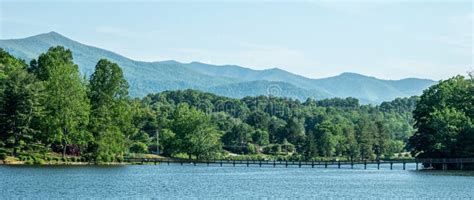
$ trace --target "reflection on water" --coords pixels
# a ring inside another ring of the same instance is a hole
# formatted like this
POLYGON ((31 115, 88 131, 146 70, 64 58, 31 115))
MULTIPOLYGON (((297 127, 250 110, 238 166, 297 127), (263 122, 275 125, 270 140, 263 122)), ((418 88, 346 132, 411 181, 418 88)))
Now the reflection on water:
POLYGON ((0 166, 0 199, 23 198, 160 198, 220 198, 324 198, 328 197, 339 198, 359 198, 363 199, 372 198, 455 198, 474 198, 474 172, 460 171, 414 171, 415 166, 407 165, 407 170, 401 170, 401 166, 394 166, 394 170, 390 170, 388 166, 382 166, 378 171, 375 166, 371 166, 365 171, 358 166, 354 169, 332 167, 327 169, 321 168, 299 168, 295 167, 287 168, 231 166, 190 166, 168 165, 152 166, 124 166, 102 167, 93 166, 75 167, 52 167, 0 166))

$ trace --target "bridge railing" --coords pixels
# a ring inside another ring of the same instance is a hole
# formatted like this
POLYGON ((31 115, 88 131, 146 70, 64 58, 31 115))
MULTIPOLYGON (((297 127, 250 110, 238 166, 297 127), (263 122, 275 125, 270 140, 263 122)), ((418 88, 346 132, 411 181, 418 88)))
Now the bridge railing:
POLYGON ((341 164, 363 164, 386 163, 429 163, 438 164, 463 163, 474 163, 474 158, 427 158, 405 159, 393 159, 371 160, 345 161, 338 161, 334 160, 330 161, 292 161, 270 160, 203 160, 183 159, 161 158, 125 158, 124 160, 127 162, 157 162, 180 163, 203 163, 242 164, 280 164, 303 165, 322 165, 326 164, 330 165, 341 164))

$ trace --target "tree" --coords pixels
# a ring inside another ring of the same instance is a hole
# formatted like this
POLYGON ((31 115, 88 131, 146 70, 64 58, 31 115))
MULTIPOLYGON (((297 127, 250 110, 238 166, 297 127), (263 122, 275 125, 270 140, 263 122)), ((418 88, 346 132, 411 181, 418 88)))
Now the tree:
POLYGON ((221 137, 222 133, 216 129, 216 127, 211 124, 207 115, 201 111, 184 103, 183 104, 179 104, 173 115, 172 132, 175 133, 176 143, 178 147, 177 150, 181 152, 187 153, 191 159, 192 154, 198 158, 211 157, 220 150, 221 146, 219 138, 221 137))
POLYGON ((357 157, 359 156, 359 148, 356 137, 354 128, 351 126, 344 128, 343 130, 346 140, 346 144, 347 146, 346 151, 344 154, 346 155, 352 160, 357 157))
POLYGON ((316 135, 317 145, 319 148, 320 155, 327 157, 330 157, 334 155, 336 145, 336 141, 333 134, 334 130, 334 126, 328 121, 324 121, 320 124, 316 125, 315 130, 316 135))
POLYGON ((268 145, 269 143, 269 136, 268 132, 263 130, 258 129, 254 131, 252 135, 252 139, 255 144, 262 145, 268 145))
POLYGON ((375 126, 374 123, 367 118, 362 118, 358 123, 357 136, 357 140, 359 145, 359 149, 360 155, 362 159, 371 159, 373 158, 374 150, 373 152, 374 136, 375 132, 377 131, 375 126))
POLYGON ((45 82, 45 93, 46 91, 44 126, 45 127, 43 141, 47 144, 57 141, 61 143, 63 150, 63 156, 66 156, 66 149, 68 144, 76 144, 85 145, 91 138, 86 128, 89 117, 89 103, 86 92, 86 85, 80 77, 78 66, 73 63, 71 51, 67 50, 59 46, 50 48, 47 53, 41 54, 38 60, 38 64, 33 71, 39 78, 45 82))
MULTIPOLYGON (((102 58, 96 65, 94 73, 91 75, 89 89, 90 87, 89 97, 91 101, 91 116, 90 129, 94 136, 96 141, 95 157, 99 159, 106 157, 121 158, 126 150, 126 135, 131 137, 138 131, 133 130, 130 106, 127 100, 128 96, 128 83, 124 78, 121 68, 116 64, 102 58)), ((141 143, 138 147, 142 147, 141 143)))
POLYGON ((42 116, 42 107, 41 103, 43 88, 41 83, 37 81, 35 76, 28 73, 20 61, 16 62, 11 60, 6 60, 5 57, 7 57, 1 49, 0 52, 0 61, 10 66, 8 70, 4 71, 6 76, 2 81, 2 91, 0 109, 0 118, 1 132, 6 134, 2 137, 7 141, 11 141, 13 146, 13 155, 17 155, 21 143, 26 140, 33 141, 33 134, 37 133, 39 128, 37 125, 38 118, 42 116))
POLYGON ((304 156, 307 158, 305 159, 309 159, 317 155, 318 150, 317 147, 315 139, 313 132, 308 132, 307 135, 305 142, 304 151, 304 156))
POLYGON ((237 122, 231 129, 231 130, 225 133, 222 139, 222 140, 226 145, 237 146, 243 146, 249 142, 252 142, 252 134, 254 133, 254 129, 249 125, 245 123, 241 122, 237 122))
POLYGON ((256 129, 267 130, 268 128, 269 123, 270 119, 270 115, 262 111, 254 111, 256 112, 252 112, 248 117, 246 122, 250 125, 256 128, 256 129))
POLYGON ((473 142, 473 133, 474 103, 474 81, 471 79, 467 79, 462 76, 456 76, 432 86, 423 93, 413 113, 416 124, 417 132, 409 139, 409 145, 412 150, 412 154, 421 157, 429 157, 433 158, 440 157, 457 157, 470 156, 474 154, 472 146, 473 142))
POLYGON ((270 119, 268 130, 269 130, 269 134, 270 142, 273 143, 282 142, 285 137, 284 130, 285 132, 286 123, 285 121, 274 116, 270 119))
MULTIPOLYGON (((26 68, 26 63, 22 60, 20 60, 11 55, 6 51, 0 48, 0 117, 6 115, 1 109, 7 107, 3 104, 7 103, 5 101, 5 97, 4 92, 10 72, 11 73, 14 71, 19 68, 26 68)), ((0 138, 2 142, 1 141, 2 145, 7 138, 7 130, 3 129, 7 126, 2 124, 2 126, 0 126, 0 138)), ((4 118, 0 123, 2 122, 6 122, 4 118)))
POLYGON ((286 139, 291 143, 296 144, 301 143, 305 135, 304 122, 304 120, 303 119, 299 119, 295 117, 293 117, 287 122, 286 129, 286 139))
POLYGON ((14 69, 19 68, 26 68, 27 66, 27 64, 22 60, 16 58, 10 54, 6 51, 1 48, 0 49, 0 78, 2 77, 6 77, 7 73, 8 73, 14 69))
POLYGON ((220 139, 222 133, 214 127, 210 126, 203 125, 205 126, 199 126, 198 129, 193 132, 193 134, 187 134, 185 140, 189 145, 187 148, 187 153, 190 155, 195 155, 197 159, 208 158, 212 158, 215 154, 221 150, 221 146, 220 139))
POLYGON ((376 157, 377 161, 380 157, 382 155, 387 152, 388 147, 390 139, 388 132, 384 125, 381 121, 376 121, 375 124, 376 128, 376 132, 374 133, 375 139, 374 137, 374 142, 373 146, 374 152, 376 155, 376 157))

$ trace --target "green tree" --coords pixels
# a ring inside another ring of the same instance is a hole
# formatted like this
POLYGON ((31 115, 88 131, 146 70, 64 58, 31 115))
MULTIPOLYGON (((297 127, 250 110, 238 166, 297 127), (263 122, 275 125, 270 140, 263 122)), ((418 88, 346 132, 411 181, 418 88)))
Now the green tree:
POLYGON ((197 159, 208 158, 212 158, 215 154, 221 150, 221 145, 220 138, 222 133, 212 126, 201 125, 191 134, 187 134, 185 138, 186 142, 184 142, 190 145, 186 148, 189 155, 195 155, 197 159))
POLYGON ((376 121, 375 124, 376 128, 376 132, 374 133, 375 139, 374 137, 374 142, 373 146, 374 152, 376 156, 376 159, 379 159, 381 156, 382 155, 386 153, 387 151, 390 140, 387 130, 382 121, 376 121))
POLYGON ((319 151, 322 156, 329 157, 333 156, 335 152, 336 142, 335 138, 333 134, 335 128, 334 127, 330 121, 324 121, 320 124, 316 125, 315 130, 317 141, 317 145, 319 149, 319 151))
POLYGON ((307 135, 305 142, 304 151, 304 156, 307 158, 305 159, 309 159, 315 156, 316 156, 318 151, 315 139, 313 132, 308 132, 307 135))
POLYGON ((3 62, 8 65, 18 65, 10 68, 6 71, 6 77, 2 81, 0 112, 0 118, 1 132, 6 134, 2 137, 7 142, 11 141, 13 148, 13 155, 17 155, 17 150, 21 149, 20 145, 26 140, 33 141, 34 134, 37 133, 39 128, 36 123, 43 113, 41 103, 43 88, 41 83, 37 81, 34 75, 28 73, 20 61, 16 62, 9 60, 5 60, 3 54, 5 53, 0 50, 0 62, 3 62))
POLYGON ((220 138, 222 133, 215 128, 210 121, 209 116, 193 107, 189 107, 189 105, 185 103, 179 104, 173 116, 174 119, 172 125, 172 132, 175 133, 176 143, 178 147, 178 151, 187 153, 191 159, 192 154, 198 158, 204 158, 211 157, 219 151, 221 147, 220 138))
POLYGON ((376 127, 372 121, 371 121, 367 118, 362 118, 358 123, 357 136, 357 140, 359 145, 359 149, 360 155, 362 159, 373 159, 373 158, 374 150, 373 152, 374 137, 376 130, 377 132, 376 127))
POLYGON ((63 148, 63 157, 66 153, 67 144, 74 144, 85 145, 91 138, 86 128, 89 117, 89 101, 87 98, 87 91, 85 82, 80 77, 78 66, 73 63, 72 55, 71 51, 59 46, 57 47, 52 47, 45 53, 40 55, 38 59, 38 64, 34 68, 33 72, 39 77, 39 79, 45 81, 45 90, 46 94, 45 105, 45 110, 46 114, 44 118, 45 126, 44 135, 43 139, 46 144, 57 141, 60 142, 63 148))
POLYGON ((269 143, 269 136, 268 132, 263 130, 258 129, 254 131, 252 135, 252 139, 255 144, 262 145, 268 145, 269 143))
POLYGON ((462 76, 456 76, 432 86, 423 93, 413 113, 416 124, 417 131, 414 136, 410 138, 409 144, 412 150, 412 154, 421 157, 457 157, 470 156, 474 154, 472 150, 473 138, 472 124, 474 116, 474 81, 471 79, 467 79, 462 76))
POLYGON ((248 117, 246 122, 250 125, 254 127, 256 129, 267 130, 269 125, 270 117, 270 115, 262 111, 254 111, 256 112, 252 112, 248 117))
POLYGON ((354 128, 351 126, 344 128, 343 130, 346 140, 346 144, 347 146, 346 151, 344 154, 346 155, 352 160, 357 157, 359 156, 359 148, 356 137, 354 128))
POLYGON ((126 136, 132 137, 137 131, 133 129, 130 106, 128 102, 128 83, 124 78, 121 68, 116 64, 102 58, 97 64, 94 72, 91 76, 89 87, 90 88, 89 97, 91 101, 91 116, 90 129, 94 136, 96 141, 95 157, 99 160, 108 157, 121 158, 125 152, 127 147, 126 136))
POLYGON ((229 131, 225 133, 222 139, 224 143, 224 144, 234 146, 243 146, 249 142, 252 142, 252 135, 254 131, 253 127, 245 123, 239 122, 237 122, 229 131))

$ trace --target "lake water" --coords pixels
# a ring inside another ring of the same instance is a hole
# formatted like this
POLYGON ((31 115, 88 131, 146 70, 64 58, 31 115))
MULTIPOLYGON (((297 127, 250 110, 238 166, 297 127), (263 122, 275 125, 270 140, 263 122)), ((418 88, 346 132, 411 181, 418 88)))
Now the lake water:
POLYGON ((385 166, 379 171, 372 166, 368 169, 338 169, 334 167, 326 169, 322 168, 272 167, 221 166, 163 165, 134 165, 130 166, 99 167, 95 166, 60 167, 42 166, 0 166, 0 199, 16 199, 20 198, 35 199, 67 198, 71 199, 84 198, 91 199, 116 198, 151 199, 190 199, 275 199, 287 198, 291 199, 324 198, 382 199, 391 198, 440 199, 474 199, 474 172, 464 172, 415 171, 413 165, 407 165, 408 170, 401 170, 401 166, 394 166, 395 170, 390 170, 385 166))

